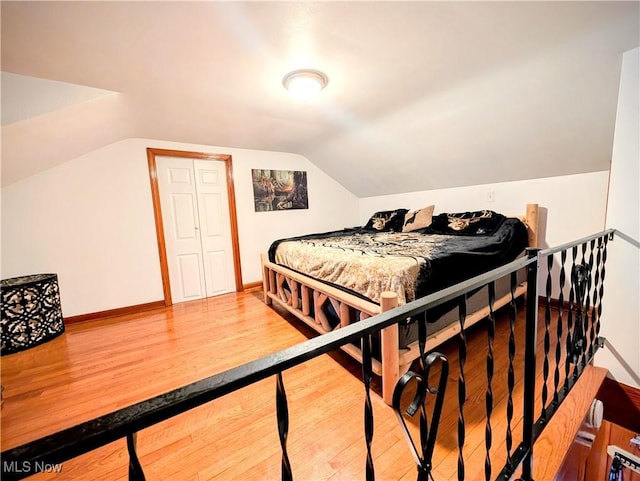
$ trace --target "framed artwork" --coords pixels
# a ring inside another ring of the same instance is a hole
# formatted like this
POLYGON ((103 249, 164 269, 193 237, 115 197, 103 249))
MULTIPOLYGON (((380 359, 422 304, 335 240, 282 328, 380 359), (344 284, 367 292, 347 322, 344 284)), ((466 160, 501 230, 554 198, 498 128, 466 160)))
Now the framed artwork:
POLYGON ((304 209, 308 209, 307 174, 305 171, 271 170, 259 169, 252 169, 252 177, 255 211, 259 212, 281 210, 304 209))

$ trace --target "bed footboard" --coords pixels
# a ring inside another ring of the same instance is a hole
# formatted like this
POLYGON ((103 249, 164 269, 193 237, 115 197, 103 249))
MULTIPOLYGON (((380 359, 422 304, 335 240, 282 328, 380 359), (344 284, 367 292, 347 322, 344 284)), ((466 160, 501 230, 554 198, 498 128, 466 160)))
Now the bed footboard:
MULTIPOLYGON (((268 305, 275 304, 282 307, 319 333, 325 333, 397 307, 398 303, 397 295, 392 292, 382 292, 380 306, 373 303, 269 261, 266 253, 262 255, 263 285, 264 302, 268 305), (327 308, 338 315, 338 321, 325 313, 327 308)), ((372 371, 381 378, 383 400, 391 405, 393 390, 398 380, 409 368, 412 362, 419 357, 419 348, 417 340, 405 348, 400 348, 398 326, 394 325, 381 331, 381 351, 380 360, 372 359, 372 371)), ((455 322, 427 336, 426 351, 433 350, 439 345, 457 335, 461 331, 460 322, 455 322)), ((490 315, 488 306, 474 312, 470 312, 465 319, 465 329, 490 315)), ((341 348, 359 362, 363 362, 360 349, 350 344, 341 348)), ((499 308, 511 301, 511 293, 496 299, 494 307, 499 308)), ((526 293, 526 282, 515 287, 515 298, 526 293)))
MULTIPOLYGON (((287 268, 270 262, 266 254, 262 254, 263 288, 264 301, 267 305, 276 304, 282 307, 319 333, 326 333, 398 306, 397 296, 390 292, 383 293, 381 306, 293 271, 287 268), (327 310, 333 311, 338 317, 337 321, 327 314, 327 310)), ((382 377, 383 397, 387 403, 391 402, 392 391, 399 377, 408 369, 410 361, 406 361, 400 353, 398 329, 397 325, 383 330, 381 336, 381 360, 373 359, 372 368, 374 373, 382 377)), ((346 345, 341 348, 357 360, 362 361, 361 351, 356 346, 346 345)))

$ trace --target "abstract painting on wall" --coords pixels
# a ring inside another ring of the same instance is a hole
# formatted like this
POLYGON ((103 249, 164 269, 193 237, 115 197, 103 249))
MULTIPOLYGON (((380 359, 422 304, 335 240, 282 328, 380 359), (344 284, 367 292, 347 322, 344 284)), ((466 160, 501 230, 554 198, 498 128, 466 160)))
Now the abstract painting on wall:
POLYGON ((252 169, 252 179, 254 196, 255 212, 282 210, 303 209, 308 209, 307 174, 305 171, 271 170, 259 169, 252 169))

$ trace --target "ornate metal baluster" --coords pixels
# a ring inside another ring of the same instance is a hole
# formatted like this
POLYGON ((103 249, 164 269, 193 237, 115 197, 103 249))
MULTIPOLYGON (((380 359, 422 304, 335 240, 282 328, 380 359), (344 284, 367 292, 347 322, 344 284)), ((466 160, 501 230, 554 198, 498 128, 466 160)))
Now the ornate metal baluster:
POLYGON ((582 280, 581 265, 576 265, 572 271, 572 283, 575 293, 575 321, 573 334, 571 344, 571 349, 568 354, 571 356, 571 360, 574 365, 574 375, 579 375, 579 354, 582 341, 582 330, 583 326, 582 313, 582 294, 581 290, 582 286, 582 280))
POLYGON ((420 361, 422 372, 417 373, 412 371, 405 373, 400 379, 394 389, 392 405, 402 428, 410 448, 411 453, 417 466, 417 481, 428 481, 432 467, 432 458, 443 404, 448 374, 448 359, 438 351, 427 354, 422 353, 420 361), (420 439, 421 453, 419 453, 415 443, 408 429, 404 418, 405 414, 412 417, 420 410, 420 439), (440 361, 441 365, 440 377, 437 389, 429 386, 429 376, 431 368, 436 361, 440 361), (413 400, 405 410, 402 406, 402 399, 405 388, 409 385, 415 385, 415 392, 413 400), (435 394, 436 398, 430 424, 431 431, 427 420, 426 403, 428 394, 435 394))
MULTIPOLYGON (((607 245, 610 238, 606 236, 603 238, 602 253, 602 260, 600 281, 599 298, 599 302, 597 310, 598 316, 596 322, 596 337, 598 340, 598 344, 602 341, 599 336, 600 328, 600 322, 602 310, 602 302, 604 294, 604 290, 605 270, 607 255, 607 245)), ((610 235, 613 236, 613 234, 610 235)))
POLYGON ((458 447, 459 451, 458 460, 458 481, 464 481, 465 477, 465 471, 463 451, 465 435, 464 405, 466 398, 466 384, 464 372, 464 366, 466 362, 466 351, 467 347, 466 340, 465 324, 467 312, 466 311, 466 295, 460 297, 459 308, 459 320, 460 324, 459 343, 459 368, 458 391, 459 416, 458 419, 458 447))
MULTIPOLYGON (((422 375, 424 376, 428 384, 428 372, 430 366, 426 365, 425 355, 427 332, 427 311, 425 311, 418 321, 418 339, 420 359, 420 366, 422 375)), ((420 413, 419 422, 421 447, 424 460, 426 457, 426 446, 429 430, 429 422, 428 424, 426 409, 420 409, 420 413)), ((418 470, 420 474, 421 470, 419 465, 418 470)), ((429 456, 429 465, 431 461, 429 456)), ((437 426, 435 426, 436 432, 437 430, 437 426)), ((396 412, 398 414, 397 409, 396 412)))
POLYGON ((550 369, 549 364, 550 340, 550 332, 551 312, 550 301, 552 293, 552 281, 553 255, 549 255, 547 258, 547 269, 546 290, 545 317, 544 352, 543 369, 542 398, 541 415, 543 418, 547 406, 548 392, 547 383, 550 369))
POLYGON ((494 358, 493 347, 495 336, 495 317, 494 313, 495 295, 495 281, 488 284, 489 323, 488 328, 488 346, 486 363, 487 377, 487 388, 485 396, 486 416, 487 418, 485 430, 485 445, 486 449, 485 466, 485 480, 490 481, 492 469, 491 463, 490 452, 492 444, 492 437, 491 416, 493 408, 493 397, 492 382, 494 371, 494 358))
POLYGON ((137 455, 136 448, 137 437, 137 433, 128 433, 126 438, 127 440, 127 448, 129 456, 129 467, 128 471, 129 475, 129 481, 145 481, 145 476, 140 462, 137 455))
POLYGON ((281 470, 281 479, 284 481, 293 481, 292 472, 286 447, 289 427, 288 406, 286 394, 283 381, 282 372, 279 372, 276 377, 276 410, 278 426, 278 432, 282 451, 281 470))
POLYGON ((601 262, 602 238, 598 238, 597 252, 594 277, 593 294, 593 306, 591 310, 591 321, 589 327, 590 342, 589 349, 589 359, 592 359, 596 350, 596 345, 598 341, 596 337, 595 325, 598 321, 599 317, 598 311, 599 303, 600 274, 601 262))
POLYGON ((574 334, 574 325, 573 321, 575 292, 575 286, 573 277, 573 273, 576 267, 577 247, 575 246, 571 249, 572 255, 572 261, 570 271, 570 282, 569 299, 568 312, 566 346, 565 373, 565 380, 563 389, 566 394, 569 390, 570 383, 572 376, 571 372, 572 360, 572 354, 573 347, 572 343, 574 334))
POLYGON ((365 430, 365 439, 367 452, 366 463, 366 481, 375 481, 375 473, 371 449, 374 429, 373 411, 370 393, 370 389, 372 374, 371 341, 370 336, 364 336, 361 341, 361 346, 363 371, 363 380, 365 388, 364 422, 365 430))
POLYGON ((515 384, 514 359, 516 350, 515 337, 515 326, 517 311, 515 299, 515 288, 517 281, 514 273, 511 274, 511 297, 509 313, 509 319, 510 329, 508 346, 509 356, 509 361, 507 381, 508 387, 508 393, 506 413, 507 417, 507 425, 505 442, 507 453, 507 464, 513 468, 512 451, 513 442, 512 423, 514 410, 513 399, 513 392, 515 384))
POLYGON ((587 243, 581 243, 581 249, 582 257, 578 272, 579 293, 580 297, 577 301, 579 320, 580 318, 580 335, 577 340, 576 345, 578 348, 577 353, 577 359, 576 363, 579 368, 578 375, 581 373, 586 364, 585 362, 587 346, 587 339, 586 339, 588 316, 587 302, 589 297, 588 288, 590 281, 590 267, 586 259, 587 247, 587 243))
POLYGON ((565 249, 561 253, 561 265, 559 277, 559 291, 558 306, 557 329, 557 334, 555 356, 554 385, 554 403, 557 407, 559 403, 560 364, 562 353, 563 331, 564 293, 566 279, 565 265, 567 253, 565 249))
POLYGON ((589 276, 587 264, 579 264, 573 269, 572 276, 576 294, 576 321, 573 336, 571 353, 572 361, 575 365, 574 372, 575 379, 580 375, 585 364, 584 362, 586 346, 584 313, 584 301, 585 291, 587 284, 587 280, 589 276))
MULTIPOLYGON (((595 239, 592 239, 589 244, 589 257, 588 262, 586 265, 585 293, 584 306, 584 344, 582 352, 582 365, 585 366, 590 358, 589 353, 592 349, 593 337, 589 337, 591 321, 593 320, 593 315, 591 311, 591 291, 593 274, 594 262, 595 239)), ((586 243, 583 245, 586 250, 586 243)))

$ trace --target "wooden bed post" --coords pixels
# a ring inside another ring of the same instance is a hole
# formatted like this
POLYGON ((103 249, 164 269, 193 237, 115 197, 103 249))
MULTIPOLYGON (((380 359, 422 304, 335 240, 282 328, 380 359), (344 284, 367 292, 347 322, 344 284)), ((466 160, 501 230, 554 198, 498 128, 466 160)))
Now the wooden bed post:
MULTIPOLYGON (((398 324, 386 328, 381 331, 381 342, 382 382, 382 396, 385 403, 391 406, 394 388, 400 376, 400 364, 398 348, 399 342, 399 337, 398 324)), ((386 312, 398 306, 398 299, 396 293, 387 291, 381 293, 380 300, 380 306, 381 312, 386 312)))
POLYGON ((526 204, 526 220, 528 235, 528 239, 529 247, 540 247, 539 230, 538 231, 539 223, 539 208, 538 204, 526 204))
POLYGON ((261 253, 261 262, 263 274, 263 295, 264 303, 268 306, 272 304, 271 299, 268 295, 270 291, 269 280, 269 269, 266 265, 267 260, 268 261, 266 253, 261 253))

